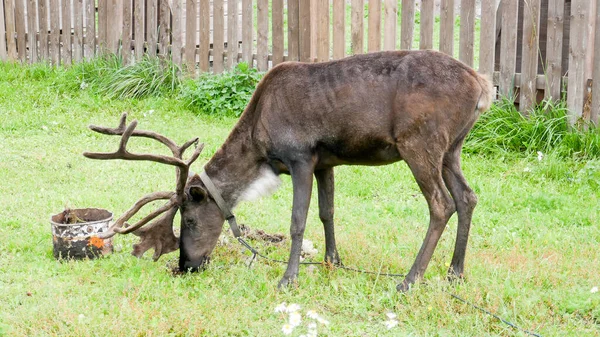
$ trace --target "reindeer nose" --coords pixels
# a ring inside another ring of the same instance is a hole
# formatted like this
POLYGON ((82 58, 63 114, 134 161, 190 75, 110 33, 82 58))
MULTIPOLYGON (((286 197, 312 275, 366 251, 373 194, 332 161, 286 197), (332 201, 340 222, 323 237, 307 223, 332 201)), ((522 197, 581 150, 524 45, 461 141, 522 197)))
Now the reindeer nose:
POLYGON ((180 271, 185 272, 190 272, 192 273, 200 271, 204 269, 209 259, 205 257, 203 257, 199 259, 194 261, 187 260, 183 261, 180 260, 180 271))

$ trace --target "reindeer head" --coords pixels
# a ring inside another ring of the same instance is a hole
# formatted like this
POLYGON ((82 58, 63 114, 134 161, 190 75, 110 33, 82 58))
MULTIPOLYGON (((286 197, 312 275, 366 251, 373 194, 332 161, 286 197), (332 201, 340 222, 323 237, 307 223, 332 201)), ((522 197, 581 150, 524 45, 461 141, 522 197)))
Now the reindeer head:
POLYGON ((127 127, 126 122, 127 114, 122 114, 118 128, 109 128, 91 125, 90 129, 101 134, 122 136, 119 149, 111 153, 93 153, 87 152, 83 154, 86 158, 105 160, 115 159, 151 161, 176 166, 176 191, 157 192, 144 196, 119 218, 114 223, 102 237, 107 238, 113 236, 117 233, 124 234, 132 233, 140 237, 140 242, 134 245, 132 254, 139 258, 149 249, 154 248, 153 260, 158 260, 160 256, 180 248, 180 260, 179 267, 181 271, 197 271, 207 262, 210 254, 215 247, 225 219, 216 203, 208 194, 198 175, 189 176, 190 166, 199 156, 205 144, 198 144, 198 138, 193 139, 180 146, 166 137, 154 132, 142 130, 135 130, 138 122, 134 120, 127 127), (168 147, 172 151, 173 157, 159 155, 130 153, 127 149, 127 144, 131 136, 154 139, 168 147), (125 223, 132 217, 146 204, 160 199, 169 200, 164 205, 132 225, 125 223), (173 220, 179 209, 181 220, 180 238, 176 237, 173 231, 173 220), (196 147, 190 158, 185 162, 182 157, 184 152, 194 143, 196 147))

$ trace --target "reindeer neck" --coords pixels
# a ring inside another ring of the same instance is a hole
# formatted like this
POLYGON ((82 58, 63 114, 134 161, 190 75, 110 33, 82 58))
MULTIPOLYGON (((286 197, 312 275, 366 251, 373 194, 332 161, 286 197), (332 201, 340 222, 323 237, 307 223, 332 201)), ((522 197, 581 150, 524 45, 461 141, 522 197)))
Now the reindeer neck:
POLYGON ((205 170, 215 185, 220 191, 224 200, 230 208, 234 208, 240 201, 253 199, 273 189, 277 184, 273 179, 278 179, 267 164, 265 159, 261 152, 253 141, 252 136, 252 128, 241 120, 231 133, 225 142, 205 166, 205 170), (264 179, 266 175, 269 179, 264 179))

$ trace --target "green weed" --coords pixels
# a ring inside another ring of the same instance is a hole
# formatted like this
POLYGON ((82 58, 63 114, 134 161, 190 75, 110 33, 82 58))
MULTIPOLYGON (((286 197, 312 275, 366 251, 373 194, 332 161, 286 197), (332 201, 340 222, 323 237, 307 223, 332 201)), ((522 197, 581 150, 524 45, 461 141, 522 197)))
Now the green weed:
POLYGON ((192 110, 202 114, 225 116, 239 116, 243 112, 251 97, 257 84, 263 75, 254 68, 250 68, 247 63, 240 63, 231 71, 225 72, 221 74, 203 74, 197 80, 186 82, 182 90, 182 97, 187 106, 192 110))

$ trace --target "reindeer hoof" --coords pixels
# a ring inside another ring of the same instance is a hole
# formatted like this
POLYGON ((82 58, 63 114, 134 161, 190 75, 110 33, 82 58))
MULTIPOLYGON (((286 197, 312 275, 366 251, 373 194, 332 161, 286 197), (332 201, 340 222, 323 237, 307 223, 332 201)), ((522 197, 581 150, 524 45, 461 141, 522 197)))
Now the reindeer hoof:
POLYGON ((404 293, 409 291, 413 283, 414 282, 409 282, 405 280, 402 283, 398 284, 396 288, 398 292, 400 292, 404 293))
POLYGON ((284 289, 288 289, 293 286, 296 287, 297 287, 298 283, 297 276, 295 275, 291 276, 285 276, 279 281, 278 285, 278 289, 282 290, 284 289))
POLYGON ((464 281, 464 275, 463 273, 458 271, 451 267, 450 267, 449 271, 448 269, 447 281, 451 283, 452 284, 460 283, 464 281))
POLYGON ((337 252, 333 254, 326 254, 324 260, 325 264, 329 265, 338 266, 343 266, 343 264, 337 252))

